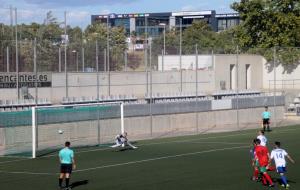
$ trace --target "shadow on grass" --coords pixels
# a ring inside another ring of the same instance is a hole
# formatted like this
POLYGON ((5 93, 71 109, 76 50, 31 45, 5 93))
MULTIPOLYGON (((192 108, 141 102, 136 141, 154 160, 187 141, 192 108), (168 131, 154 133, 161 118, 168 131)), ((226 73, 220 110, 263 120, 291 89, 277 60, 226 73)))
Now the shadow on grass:
POLYGON ((85 185, 87 185, 89 181, 87 180, 81 180, 83 181, 78 181, 74 182, 71 184, 71 188, 73 189, 80 186, 85 185))
POLYGON ((129 147, 125 147, 118 150, 120 152, 124 151, 128 151, 135 150, 133 148, 129 147))

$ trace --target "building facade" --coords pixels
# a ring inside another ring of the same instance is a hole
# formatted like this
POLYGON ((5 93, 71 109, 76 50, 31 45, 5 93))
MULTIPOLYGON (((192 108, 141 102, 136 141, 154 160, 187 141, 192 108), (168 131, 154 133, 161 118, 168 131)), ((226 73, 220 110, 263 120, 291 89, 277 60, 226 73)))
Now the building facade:
POLYGON ((163 33, 164 30, 168 30, 173 28, 178 29, 182 28, 183 30, 188 27, 191 26, 194 21, 198 21, 200 20, 204 21, 211 26, 213 30, 217 32, 225 30, 239 24, 241 19, 237 13, 223 14, 216 14, 216 11, 212 10, 207 11, 192 11, 174 12, 152 13, 143 13, 121 14, 113 14, 115 13, 104 15, 91 15, 91 24, 98 22, 105 24, 107 24, 111 27, 125 27, 127 35, 134 34, 138 36, 142 35, 146 33, 151 37, 155 37, 163 33))

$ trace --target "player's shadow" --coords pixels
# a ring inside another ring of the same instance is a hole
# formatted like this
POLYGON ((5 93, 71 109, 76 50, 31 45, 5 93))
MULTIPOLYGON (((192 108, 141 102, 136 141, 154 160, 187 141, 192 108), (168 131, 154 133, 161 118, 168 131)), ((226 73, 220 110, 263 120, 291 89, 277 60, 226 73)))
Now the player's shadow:
POLYGON ((83 180, 81 181, 76 181, 71 184, 71 187, 72 189, 83 185, 87 185, 89 181, 87 180, 83 180))
POLYGON ((119 151, 126 151, 135 150, 133 148, 129 147, 123 147, 118 150, 119 151))

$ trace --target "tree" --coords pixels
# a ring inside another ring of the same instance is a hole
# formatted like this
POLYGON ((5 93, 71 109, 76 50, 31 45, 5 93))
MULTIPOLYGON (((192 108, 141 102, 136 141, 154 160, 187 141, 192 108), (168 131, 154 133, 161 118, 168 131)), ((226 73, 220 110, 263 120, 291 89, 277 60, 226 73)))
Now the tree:
MULTIPOLYGON (((124 53, 127 48, 126 39, 126 32, 124 28, 122 27, 112 27, 114 28, 109 28, 109 35, 110 67, 111 70, 120 70, 123 64, 124 57, 124 53)), ((95 44, 96 40, 98 42, 98 46, 99 52, 103 52, 107 47, 107 30, 108 32, 106 25, 105 25, 101 23, 95 23, 95 24, 87 26, 85 30, 84 37, 85 45, 84 45, 87 50, 87 61, 91 63, 93 65, 95 58, 95 44)))
POLYGON ((52 24, 57 24, 57 18, 54 17, 52 11, 48 11, 46 14, 46 19, 45 17, 44 23, 45 25, 52 24))
POLYGON ((111 66, 113 69, 114 70, 119 70, 123 67, 124 63, 124 55, 126 48, 127 50, 126 37, 126 32, 124 28, 122 27, 115 27, 111 29, 111 39, 110 43, 112 55, 111 58, 111 66))
MULTIPOLYGON (((178 54, 179 52, 179 42, 180 44, 179 37, 179 32, 177 32, 174 30, 169 30, 171 31, 166 31, 165 35, 166 47, 166 54, 178 54)), ((164 38, 163 34, 153 40, 153 47, 152 47, 154 54, 161 54, 164 47, 164 38)))
POLYGON ((235 33, 240 46, 243 48, 248 49, 252 48, 265 49, 264 54, 267 59, 272 59, 272 53, 269 52, 272 47, 283 47, 278 52, 278 57, 281 63, 287 63, 291 64, 295 63, 295 60, 299 60, 299 49, 289 47, 296 47, 300 45, 300 37, 299 33, 300 27, 300 4, 298 0, 241 0, 241 2, 236 2, 232 4, 232 8, 239 13, 241 18, 244 21, 236 28, 235 33))
POLYGON ((195 51, 195 46, 197 43, 199 50, 205 48, 214 48, 216 43, 215 43, 217 39, 217 35, 207 23, 203 21, 198 21, 191 24, 193 25, 189 27, 185 30, 184 29, 183 38, 183 44, 184 50, 189 52, 190 53, 194 53, 195 51))
MULTIPOLYGON (((0 23, 0 72, 6 70, 6 58, 7 60, 6 53, 6 49, 8 46, 10 53, 11 51, 13 46, 12 37, 12 29, 11 27, 0 23)), ((11 60, 10 61, 11 63, 11 60)))

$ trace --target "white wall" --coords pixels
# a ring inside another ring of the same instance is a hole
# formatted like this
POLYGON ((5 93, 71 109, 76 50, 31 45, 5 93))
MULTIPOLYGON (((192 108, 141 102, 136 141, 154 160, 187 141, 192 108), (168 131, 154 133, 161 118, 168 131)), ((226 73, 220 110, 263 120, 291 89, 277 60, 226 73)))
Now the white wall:
MULTIPOLYGON (((300 89, 300 67, 299 65, 294 68, 292 72, 287 72, 285 68, 282 64, 281 64, 276 67, 276 88, 279 89, 300 89)), ((269 86, 272 90, 274 87, 274 69, 270 69, 269 71, 268 66, 271 65, 271 67, 273 63, 267 63, 267 62, 264 58, 263 61, 264 64, 262 65, 264 73, 263 74, 263 86, 265 89, 269 89, 269 86)))
MULTIPOLYGON (((230 64, 235 64, 238 58, 239 67, 239 89, 246 89, 246 64, 250 64, 251 70, 251 89, 269 89, 269 81, 274 79, 274 72, 268 70, 266 61, 262 56, 254 55, 239 55, 238 57, 235 55, 215 55, 211 57, 211 55, 200 55, 198 61, 207 66, 211 61, 212 69, 206 70, 198 70, 198 88, 199 92, 205 92, 209 93, 216 90, 220 90, 220 82, 226 81, 226 89, 230 89, 230 64)), ((128 95, 134 94, 139 97, 144 97, 145 93, 150 90, 150 72, 118 72, 111 72, 111 95, 121 94, 128 95)), ((97 77, 96 73, 68 73, 69 85, 68 91, 70 97, 82 97, 80 96, 96 97, 97 93, 97 77)), ((180 86, 181 75, 181 71, 152 71, 153 93, 176 93, 180 92, 181 84, 180 86)), ((38 88, 39 98, 47 98, 55 103, 60 102, 66 93, 65 86, 65 73, 52 73, 52 88, 38 88)), ((280 65, 276 67, 276 80, 290 80, 299 79, 298 81, 294 81, 294 86, 292 85, 293 81, 287 81, 283 83, 280 81, 277 81, 277 90, 290 88, 295 90, 300 89, 300 67, 297 67, 290 73, 285 72, 283 67, 280 65)), ((182 77, 183 84, 182 88, 183 92, 195 92, 196 87, 195 82, 196 78, 196 74, 195 70, 182 70, 182 77)), ((108 95, 108 74, 100 72, 100 82, 99 94, 108 95)), ((16 89, 1 89, 0 100, 13 99, 17 99, 17 94, 16 89)), ((196 57, 191 55, 183 58, 183 62, 195 61, 196 57)), ((174 60, 175 64, 179 64, 179 56, 166 56, 170 60, 174 60)), ((29 91, 31 95, 35 96, 35 89, 30 87, 29 91)), ((271 90, 273 87, 273 83, 271 83, 271 90)))
MULTIPOLYGON (((158 56, 158 70, 161 71, 180 70, 180 56, 176 55, 166 55, 164 56, 158 56)), ((194 70, 196 67, 196 55, 182 55, 181 58, 182 69, 190 70, 194 70)), ((213 56, 211 55, 198 55, 198 69, 204 69, 211 68, 213 65, 213 56)))

